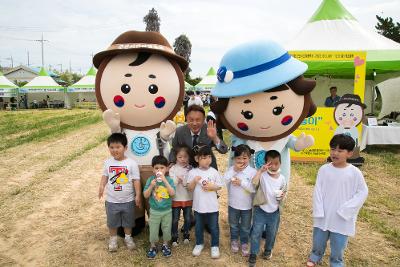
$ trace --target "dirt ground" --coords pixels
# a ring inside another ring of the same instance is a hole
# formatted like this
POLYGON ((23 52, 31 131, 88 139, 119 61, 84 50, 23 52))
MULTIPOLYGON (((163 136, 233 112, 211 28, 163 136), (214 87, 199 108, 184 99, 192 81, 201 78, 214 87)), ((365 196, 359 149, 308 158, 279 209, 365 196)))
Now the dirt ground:
MULTIPOLYGON (((222 191, 220 202, 220 242, 221 258, 217 260, 210 259, 209 240, 206 234, 206 248, 200 257, 196 258, 191 256, 194 234, 190 246, 181 245, 175 249, 171 258, 164 260, 160 254, 155 261, 146 260, 145 254, 148 244, 146 231, 136 238, 138 249, 132 252, 127 250, 119 239, 120 249, 115 253, 108 253, 107 248, 108 233, 105 222, 104 202, 96 197, 103 161, 108 155, 105 143, 98 138, 106 135, 108 131, 102 122, 71 133, 58 140, 50 140, 37 143, 29 143, 5 151, 0 157, 0 244, 0 266, 149 266, 204 266, 208 265, 221 266, 243 266, 247 264, 246 259, 238 255, 232 255, 229 248, 229 228, 227 222, 227 206, 226 189, 222 191)), ((312 224, 311 211, 312 186, 306 184, 294 169, 287 203, 281 217, 281 223, 272 260, 268 261, 259 260, 258 266, 304 266, 310 249, 312 224)), ((366 223, 358 223, 356 238, 351 238, 346 254, 346 261, 349 266, 400 266, 400 251, 366 223)), ((218 156, 221 171, 225 169, 226 157, 218 156)), ((326 256, 323 266, 329 265, 326 256)))

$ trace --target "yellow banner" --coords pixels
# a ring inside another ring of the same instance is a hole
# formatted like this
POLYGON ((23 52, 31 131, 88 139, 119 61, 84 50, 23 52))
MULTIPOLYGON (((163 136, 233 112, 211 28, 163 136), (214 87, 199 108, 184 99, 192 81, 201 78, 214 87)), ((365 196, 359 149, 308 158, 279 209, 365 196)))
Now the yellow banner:
MULTIPOLYGON (((303 132, 312 135, 315 140, 315 144, 309 148, 299 152, 291 152, 292 159, 298 161, 325 161, 329 156, 329 142, 338 126, 334 119, 334 108, 318 107, 316 112, 312 117, 306 118, 294 133, 295 136, 299 136, 303 132)), ((366 66, 366 52, 352 51, 334 51, 330 52, 324 51, 291 51, 290 54, 294 57, 302 61, 353 61, 355 69, 354 86, 353 93, 359 95, 363 103, 364 101, 366 66)), ((362 129, 361 123, 357 128, 359 135, 359 143, 361 143, 362 129)))

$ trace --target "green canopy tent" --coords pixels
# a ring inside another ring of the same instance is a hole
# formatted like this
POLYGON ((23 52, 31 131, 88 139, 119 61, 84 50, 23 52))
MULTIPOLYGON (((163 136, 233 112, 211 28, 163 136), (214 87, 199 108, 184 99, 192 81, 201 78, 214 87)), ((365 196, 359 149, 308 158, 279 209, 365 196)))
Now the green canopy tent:
POLYGON ((67 100, 66 107, 79 106, 83 106, 96 107, 95 84, 96 71, 94 67, 91 67, 85 76, 75 83, 67 88, 67 100))
MULTIPOLYGON (((323 0, 320 6, 307 23, 293 40, 288 43, 285 47, 290 51, 367 51, 366 78, 366 90, 365 99, 373 101, 372 92, 369 88, 374 88, 375 84, 390 78, 400 76, 400 44, 393 41, 371 30, 363 28, 352 14, 341 4, 339 0, 323 0)), ((340 95, 351 89, 354 76, 354 66, 352 61, 305 61, 309 67, 304 76, 317 78, 317 87, 312 97, 317 99, 316 103, 322 105, 318 100, 324 99, 329 93, 329 86, 333 85, 342 84, 338 89, 338 94, 340 95), (321 84, 318 79, 322 79, 322 88, 318 88, 321 84), (316 97, 314 97, 317 93, 322 93, 316 97)))
POLYGON ((42 66, 38 76, 33 79, 28 83, 19 89, 19 93, 26 93, 28 101, 31 107, 41 106, 42 107, 49 106, 47 107, 56 106, 63 106, 65 99, 65 91, 64 87, 58 84, 51 78, 42 66), (49 96, 50 103, 43 103, 47 100, 47 96, 49 96))
POLYGON ((0 72, 0 97, 2 101, 0 104, 0 109, 2 109, 6 107, 8 105, 10 98, 15 97, 13 98, 17 98, 18 88, 18 86, 17 86, 10 81, 4 76, 2 72, 0 72))
POLYGON ((194 86, 193 86, 187 82, 185 80, 184 84, 185 88, 185 91, 193 91, 194 90, 194 86))
POLYGON ((211 67, 208 71, 205 77, 195 86, 195 90, 203 92, 210 92, 214 87, 217 81, 216 71, 215 71, 213 67, 211 67))

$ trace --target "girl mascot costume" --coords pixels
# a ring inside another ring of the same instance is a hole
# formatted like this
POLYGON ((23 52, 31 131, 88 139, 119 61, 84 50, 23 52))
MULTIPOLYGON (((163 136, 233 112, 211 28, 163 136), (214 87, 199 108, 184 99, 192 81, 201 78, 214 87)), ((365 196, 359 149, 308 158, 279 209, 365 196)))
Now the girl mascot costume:
MULTIPOLYGON (((95 85, 96 97, 103 114, 103 119, 113 132, 122 132, 126 134, 128 139, 128 148, 126 155, 136 161, 140 168, 141 183, 143 187, 148 177, 152 175, 151 161, 154 155, 164 155, 167 159, 169 155, 168 139, 169 141, 177 128, 171 120, 180 109, 184 94, 184 72, 188 66, 188 62, 182 57, 176 54, 166 39, 158 32, 129 31, 122 34, 104 51, 100 52, 94 56, 93 63, 98 70, 95 85)), ((133 230, 134 234, 138 233, 145 223, 144 209, 142 207, 135 212, 136 220, 136 226, 133 230)))
POLYGON ((232 133, 232 147, 243 143, 249 145, 255 152, 251 162, 254 167, 259 168, 263 165, 265 152, 269 150, 278 150, 281 154, 281 172, 289 183, 290 176, 290 154, 289 149, 299 151, 314 145, 313 136, 302 133, 297 139, 292 134, 305 118, 314 115, 316 107, 311 98, 310 92, 315 88, 315 80, 305 80, 302 75, 306 71, 308 66, 304 63, 290 56, 286 50, 276 43, 271 41, 255 41, 240 45, 230 50, 223 56, 217 74, 218 81, 211 94, 218 97, 218 101, 213 104, 211 108, 217 115, 221 123, 232 133))

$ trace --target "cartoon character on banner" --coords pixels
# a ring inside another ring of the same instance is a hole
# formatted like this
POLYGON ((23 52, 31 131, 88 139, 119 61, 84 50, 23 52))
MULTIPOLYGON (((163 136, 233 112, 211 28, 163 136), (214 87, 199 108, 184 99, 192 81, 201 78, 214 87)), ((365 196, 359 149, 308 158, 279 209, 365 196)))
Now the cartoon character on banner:
MULTIPOLYGON (((103 119, 113 132, 122 132, 126 134, 128 139, 128 148, 126 155, 139 163, 142 187, 152 174, 151 161, 154 155, 163 155, 168 158, 169 152, 168 141, 172 138, 177 126, 171 121, 181 107, 184 94, 184 72, 188 66, 188 62, 182 57, 176 54, 166 39, 158 32, 129 31, 122 34, 104 51, 100 52, 94 56, 93 63, 98 70, 95 85, 96 98, 103 113, 103 119)), ((133 233, 138 232, 145 225, 143 207, 136 211, 136 226, 133 233)))
POLYGON ((354 139, 355 143, 355 148, 353 152, 353 156, 347 161, 355 165, 360 165, 364 162, 364 158, 359 156, 360 149, 359 144, 360 146, 359 135, 357 127, 361 122, 364 118, 364 110, 367 106, 361 102, 361 98, 357 95, 353 94, 344 94, 335 105, 334 113, 334 117, 335 121, 338 125, 335 131, 334 135, 341 134, 345 134, 350 136, 354 139))
POLYGON ((302 75, 308 68, 306 64, 290 56, 286 50, 273 41, 256 41, 240 45, 228 51, 222 58, 217 75, 218 81, 211 93, 219 99, 211 107, 225 127, 233 133, 232 139, 232 147, 243 143, 248 145, 256 152, 250 163, 258 169, 265 164, 265 153, 269 150, 278 150, 281 155, 281 172, 289 182, 290 177, 290 154, 289 149, 299 151, 314 145, 314 138, 310 135, 302 134, 298 137, 291 135, 306 117, 312 116, 316 112, 316 107, 311 98, 310 94, 316 84, 314 80, 305 80, 302 75))

